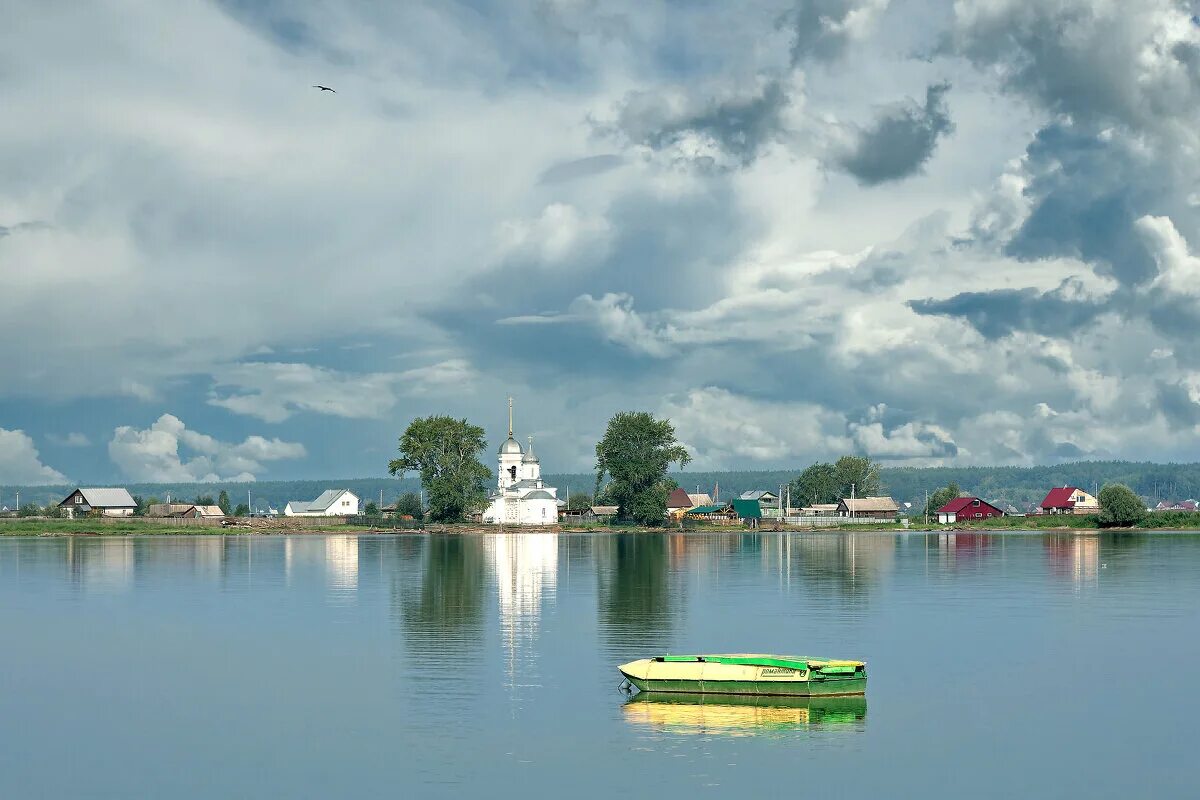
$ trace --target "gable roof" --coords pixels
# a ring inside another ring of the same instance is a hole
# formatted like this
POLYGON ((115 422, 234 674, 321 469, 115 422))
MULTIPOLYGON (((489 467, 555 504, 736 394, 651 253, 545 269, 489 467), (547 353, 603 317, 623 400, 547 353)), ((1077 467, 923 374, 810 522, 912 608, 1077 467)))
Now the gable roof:
POLYGON ((710 514, 724 511, 729 508, 729 504, 725 503, 719 504, 708 504, 696 506, 687 512, 690 515, 697 515, 710 514))
POLYGON ((225 515, 221 508, 215 505, 194 505, 188 507, 187 511, 190 511, 194 509, 204 517, 224 517, 225 515))
POLYGON ((327 509, 344 494, 351 494, 356 500, 359 499, 346 489, 330 489, 325 491, 309 504, 309 510, 315 511, 327 509))
POLYGON ((938 509, 936 513, 952 513, 957 514, 966 509, 973 508, 973 502, 978 501, 980 505, 977 507, 981 508, 985 506, 995 511, 1000 512, 999 508, 977 497, 971 496, 964 496, 953 499, 938 509))
POLYGON ((589 510, 597 516, 609 516, 617 514, 619 510, 619 506, 613 505, 592 505, 589 510))
POLYGON ((137 504, 127 490, 123 488, 78 488, 70 493, 59 505, 66 505, 77 494, 82 494, 86 504, 94 508, 136 508, 137 504))
POLYGON ((751 500, 758 501, 768 499, 773 501, 778 499, 778 495, 772 492, 763 490, 753 490, 743 492, 738 499, 747 500, 751 500))
POLYGON ((684 489, 676 487, 669 495, 666 505, 667 509, 688 509, 692 507, 693 503, 684 489))
POLYGON ((691 501, 693 507, 712 505, 713 501, 710 495, 706 493, 688 493, 689 500, 691 501))
POLYGON ((286 507, 290 507, 294 513, 307 512, 311 510, 319 510, 317 509, 311 509, 309 501, 289 501, 286 505, 286 507))
POLYGON ((1050 490, 1040 506, 1043 508, 1072 508, 1076 504, 1070 497, 1077 491, 1079 491, 1078 487, 1070 486, 1056 487, 1050 490))
POLYGON ((185 512, 192 508, 194 504, 184 503, 173 503, 169 504, 163 503, 149 505, 146 510, 146 517, 167 517, 185 512))
POLYGON ((858 498, 843 498, 839 503, 839 508, 844 505, 847 511, 858 512, 891 512, 898 511, 899 507, 895 500, 888 496, 870 496, 858 498))

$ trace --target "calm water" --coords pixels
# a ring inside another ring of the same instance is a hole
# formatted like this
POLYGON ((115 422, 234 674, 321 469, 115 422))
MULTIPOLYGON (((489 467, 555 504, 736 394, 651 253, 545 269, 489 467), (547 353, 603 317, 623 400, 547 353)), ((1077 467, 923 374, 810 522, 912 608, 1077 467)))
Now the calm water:
POLYGON ((1200 686, 1200 536, 779 535, 757 535, 564 535, 1 539, 0 554, 0 797, 450 797, 472 792, 487 797, 709 797, 730 789, 834 797, 1196 797, 1200 792, 1197 733, 1200 686), (631 702, 618 692, 615 664, 637 656, 690 651, 750 650, 866 658, 871 668, 866 701, 822 708, 631 702))

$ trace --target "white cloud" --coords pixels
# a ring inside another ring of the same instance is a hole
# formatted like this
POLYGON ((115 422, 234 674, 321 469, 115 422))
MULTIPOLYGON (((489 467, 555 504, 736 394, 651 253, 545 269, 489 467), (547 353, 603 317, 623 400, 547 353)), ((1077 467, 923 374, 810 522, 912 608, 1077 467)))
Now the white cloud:
POLYGON ((563 203, 552 203, 544 208, 539 216, 532 220, 509 220, 500 225, 497 238, 502 260, 526 260, 545 266, 574 265, 595 263, 603 259, 607 253, 612 229, 607 220, 602 217, 585 215, 572 205, 563 203))
POLYGON ((61 484, 66 482, 66 477, 58 471, 42 463, 38 452, 31 437, 21 430, 7 430, 0 427, 0 483, 24 485, 35 484, 61 484))
POLYGON ((116 428, 108 447, 110 457, 126 477, 136 481, 159 482, 179 481, 186 482, 253 481, 265 462, 302 458, 307 454, 304 445, 253 435, 238 444, 222 442, 208 435, 191 430, 178 418, 170 414, 164 414, 146 430, 124 425, 116 428))
POLYGON ((1137 220, 1136 227, 1151 250, 1160 272, 1153 282, 1154 286, 1195 297, 1200 295, 1200 258, 1191 255, 1186 241, 1169 217, 1145 216, 1137 220))

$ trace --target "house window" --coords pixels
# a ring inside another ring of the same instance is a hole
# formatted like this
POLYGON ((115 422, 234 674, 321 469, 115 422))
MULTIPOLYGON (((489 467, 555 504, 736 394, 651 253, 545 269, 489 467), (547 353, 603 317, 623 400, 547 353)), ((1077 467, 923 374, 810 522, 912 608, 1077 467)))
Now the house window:
POLYGON ((974 514, 975 518, 982 518, 983 514, 978 512, 974 514))
POLYGON ((977 499, 975 499, 972 503, 973 508, 974 507, 979 507, 981 502, 977 499))

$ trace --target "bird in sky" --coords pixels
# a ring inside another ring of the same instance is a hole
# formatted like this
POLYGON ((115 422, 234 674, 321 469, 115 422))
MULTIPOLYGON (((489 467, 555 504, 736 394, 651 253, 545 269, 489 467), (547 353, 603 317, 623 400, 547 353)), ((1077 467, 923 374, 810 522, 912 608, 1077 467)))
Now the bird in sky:
POLYGON ((326 91, 336 93, 336 91, 330 87, 322 85, 313 85, 313 88, 316 88, 322 91, 326 91))

